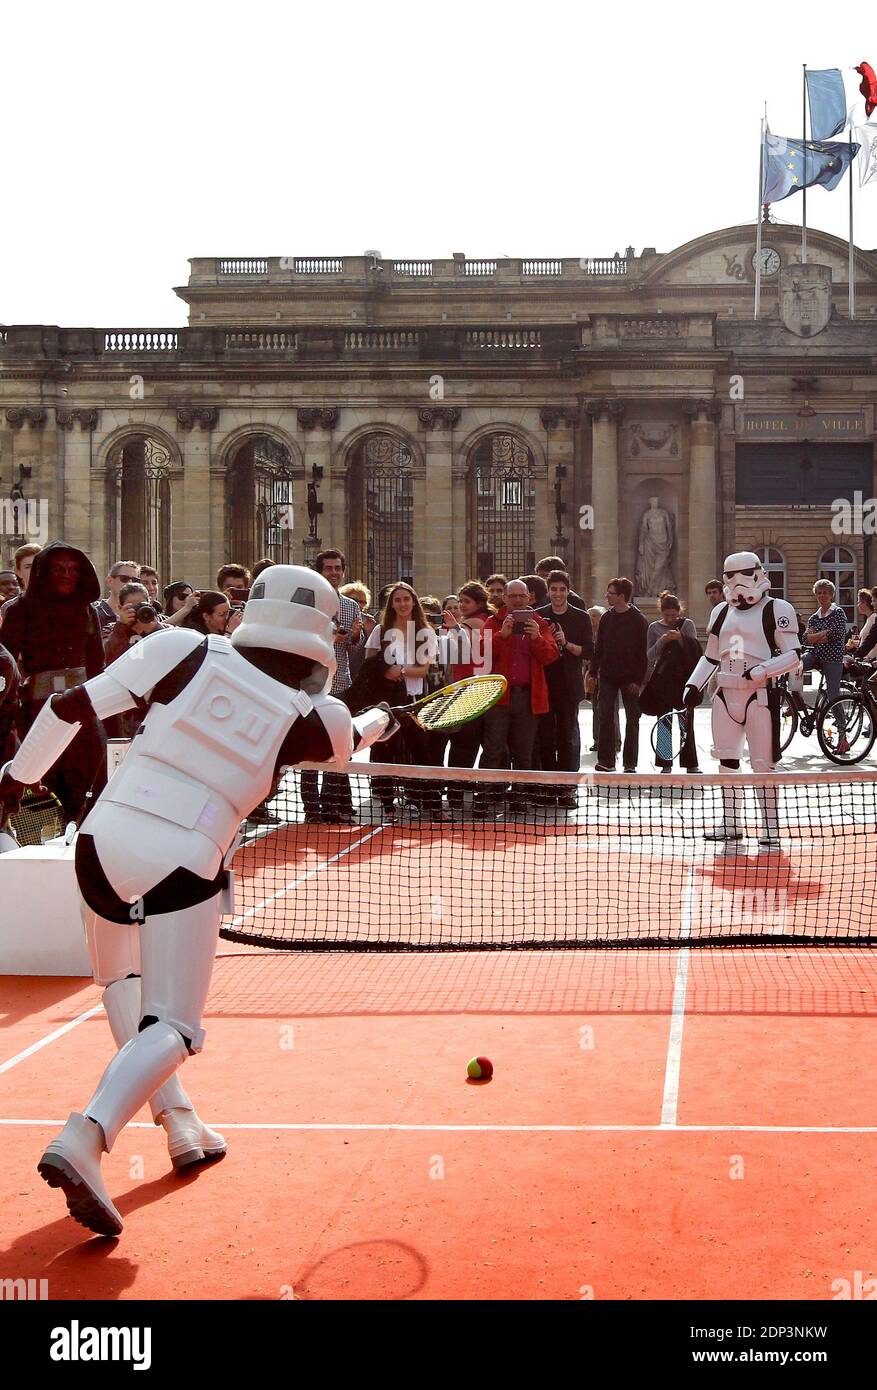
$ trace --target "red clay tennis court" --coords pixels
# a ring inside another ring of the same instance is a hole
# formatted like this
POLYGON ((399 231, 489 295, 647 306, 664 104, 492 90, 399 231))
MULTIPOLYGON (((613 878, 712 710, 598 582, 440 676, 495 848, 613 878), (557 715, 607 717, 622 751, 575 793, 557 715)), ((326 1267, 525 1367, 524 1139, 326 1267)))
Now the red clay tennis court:
MULTIPOLYGON (((547 826, 536 811, 476 824, 467 807, 452 825, 359 823, 356 827, 280 827, 252 838, 239 857, 239 931, 294 934, 301 922, 334 923, 334 951, 268 950, 226 941, 215 967, 204 1052, 185 1066, 185 1083, 200 1111, 230 1142, 226 1159, 187 1178, 172 1173, 163 1140, 144 1110, 105 1161, 107 1184, 126 1222, 120 1241, 89 1238, 35 1175, 43 1143, 93 1088, 112 1050, 96 987, 78 979, 3 979, 0 1117, 4 1143, 1 1276, 47 1279, 49 1298, 453 1299, 832 1299, 839 1281, 876 1274, 875 1229, 868 1182, 877 1136, 877 1085, 871 1049, 876 1008, 874 954, 866 945, 821 945, 832 922, 864 939, 871 906, 869 796, 862 780, 847 802, 847 833, 835 833, 828 791, 808 792, 810 828, 781 815, 779 849, 758 847, 758 803, 743 812, 743 840, 733 849, 678 835, 673 843, 659 830, 672 796, 589 806, 547 826), (496 944, 526 922, 539 949, 435 950, 442 933, 476 931, 496 944), (680 944, 657 949, 613 945, 611 903, 625 904, 628 930, 672 933, 680 944), (419 950, 343 950, 343 935, 410 936, 420 930, 419 950), (547 942, 585 919, 599 945, 557 950, 547 942), (497 1068, 490 1083, 468 1083, 466 1062, 485 1053, 497 1068), (576 911, 549 908, 572 861, 576 911), (299 920, 296 906, 303 878, 309 906, 299 920)), ((700 816, 701 828, 717 805, 708 783, 700 816)))

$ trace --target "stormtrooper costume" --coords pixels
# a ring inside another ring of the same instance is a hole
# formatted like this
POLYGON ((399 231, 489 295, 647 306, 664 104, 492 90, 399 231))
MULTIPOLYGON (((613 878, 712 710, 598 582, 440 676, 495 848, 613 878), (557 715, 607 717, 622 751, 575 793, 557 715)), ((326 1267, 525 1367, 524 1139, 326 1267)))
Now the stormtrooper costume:
MULTIPOLYGON (((723 572, 726 603, 717 605, 710 614, 706 652, 694 669, 685 688, 684 703, 690 710, 700 704, 705 686, 717 668, 717 693, 712 706, 713 756, 720 760, 721 773, 732 775, 738 771, 746 742, 753 771, 760 774, 774 771, 778 757, 778 712, 772 708, 776 677, 796 669, 800 659, 797 614, 788 601, 768 598, 770 583, 756 554, 742 551, 725 558, 723 572)), ((705 835, 709 840, 741 840, 742 788, 723 788, 723 825, 705 835)), ((776 788, 756 788, 764 827, 758 842, 765 847, 779 844, 776 788)))
POLYGON ((0 774, 0 804, 14 805, 24 785, 37 783, 87 722, 138 709, 145 717, 129 752, 84 820, 76 844, 76 871, 89 950, 118 1052, 82 1113, 74 1113, 37 1165, 46 1182, 63 1189, 75 1220, 101 1234, 118 1235, 123 1223, 103 1184, 99 1161, 137 1110, 148 1100, 155 1121, 166 1129, 175 1167, 224 1155, 225 1139, 201 1122, 175 1073, 189 1055, 201 1050, 205 1034, 201 1025, 223 913, 231 909, 229 865, 239 842, 241 821, 266 798, 283 769, 307 761, 342 767, 354 750, 390 736, 399 726, 386 708, 369 710, 352 720, 347 707, 327 694, 335 668, 334 625, 340 602, 330 583, 308 568, 277 565, 266 570, 253 587, 241 623, 231 640, 174 627, 126 651, 105 673, 48 700, 15 756, 0 774))

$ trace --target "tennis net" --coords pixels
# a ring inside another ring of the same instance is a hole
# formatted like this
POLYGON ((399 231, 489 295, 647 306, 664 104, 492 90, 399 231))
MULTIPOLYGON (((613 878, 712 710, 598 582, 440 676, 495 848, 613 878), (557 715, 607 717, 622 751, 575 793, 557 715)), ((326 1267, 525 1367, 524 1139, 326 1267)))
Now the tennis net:
POLYGON ((872 847, 877 829, 877 774, 841 770, 817 774, 628 776, 418 768, 354 762, 321 789, 324 819, 315 819, 313 776, 303 804, 301 772, 288 773, 269 807, 270 823, 248 821, 233 866, 236 882, 235 912, 222 925, 225 938, 278 949, 409 950, 772 944, 868 945, 877 940, 872 847), (345 824, 348 785, 354 823, 345 824))

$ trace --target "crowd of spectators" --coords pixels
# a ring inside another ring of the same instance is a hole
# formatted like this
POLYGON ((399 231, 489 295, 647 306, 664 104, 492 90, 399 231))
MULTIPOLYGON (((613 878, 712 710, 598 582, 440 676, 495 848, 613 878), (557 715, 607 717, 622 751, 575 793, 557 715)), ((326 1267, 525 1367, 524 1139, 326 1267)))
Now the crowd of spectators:
MULTIPOLYGON (((575 792, 550 781, 556 772, 578 771, 582 763, 580 709, 590 700, 596 770, 614 772, 619 752, 625 773, 640 767, 640 695, 666 652, 698 649, 697 632, 676 595, 661 594, 658 617, 652 622, 632 603, 633 585, 624 575, 609 581, 604 604, 589 607, 573 587, 560 556, 546 556, 529 576, 494 575, 467 582, 442 598, 419 594, 403 580, 386 586, 375 600, 362 580, 347 580, 345 554, 333 547, 318 554, 314 567, 338 590, 340 607, 335 636, 337 667, 331 689, 355 711, 382 700, 397 707, 456 680, 493 669, 505 675, 509 685, 504 698, 480 719, 448 736, 425 732, 409 721, 378 750, 381 762, 430 767, 541 770, 548 776, 520 802, 549 801, 567 810, 576 806, 575 792)), ((154 569, 130 559, 113 563, 103 585, 86 553, 61 541, 44 547, 28 543, 14 553, 14 570, 0 571, 0 763, 9 758, 48 697, 94 675, 133 645, 174 624, 208 635, 230 635, 240 621, 254 579, 273 562, 265 558, 251 571, 233 562, 219 568, 214 589, 200 590, 182 578, 164 585, 154 569)), ((829 580, 813 586, 818 607, 805 626, 804 668, 821 670, 830 696, 839 690, 844 652, 877 659, 877 599, 869 589, 859 591, 860 630, 848 639, 846 621, 829 580)), ((60 799, 67 819, 78 819, 106 777, 106 737, 134 735, 137 713, 81 730, 45 781, 60 799)), ((340 773, 301 773, 303 811, 307 822, 351 825, 357 820, 349 779, 340 773)), ((467 783, 449 778, 435 782, 410 778, 401 793, 430 820, 448 820, 448 808, 462 806, 467 783)), ((654 733, 655 765, 666 773, 673 768, 674 713, 660 715, 654 733)), ((387 819, 395 817, 401 782, 376 776, 373 789, 387 819)), ((680 764, 691 774, 699 771, 692 723, 679 722, 680 764)), ((497 801, 484 783, 472 801, 474 817, 489 818, 497 801)), ((705 589, 713 605, 723 601, 721 582, 715 579, 705 589)), ((254 818, 277 819, 267 804, 254 818)))

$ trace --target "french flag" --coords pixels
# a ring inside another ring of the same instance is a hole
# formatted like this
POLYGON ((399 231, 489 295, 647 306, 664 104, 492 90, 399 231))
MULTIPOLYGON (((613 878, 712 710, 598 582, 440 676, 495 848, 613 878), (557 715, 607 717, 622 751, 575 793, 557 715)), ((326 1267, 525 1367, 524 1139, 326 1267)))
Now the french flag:
POLYGON ((877 74, 870 64, 863 62, 856 67, 824 70, 807 70, 806 77, 811 123, 811 138, 815 140, 829 139, 840 133, 849 125, 862 125, 877 109, 877 74))

